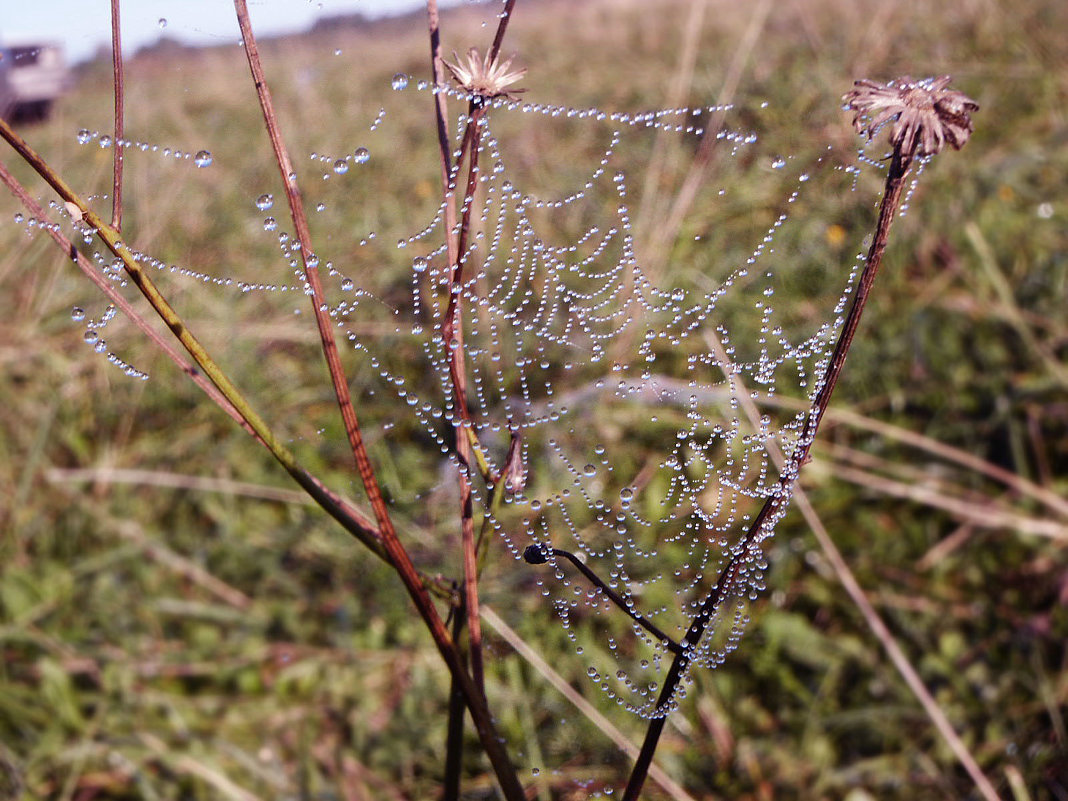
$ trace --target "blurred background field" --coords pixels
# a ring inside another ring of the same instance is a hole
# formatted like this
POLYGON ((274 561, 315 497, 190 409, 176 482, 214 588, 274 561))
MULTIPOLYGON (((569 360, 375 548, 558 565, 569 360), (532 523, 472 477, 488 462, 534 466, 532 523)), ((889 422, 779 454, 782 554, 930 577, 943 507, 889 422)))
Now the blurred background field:
MULTIPOLYGON (((764 146, 805 162, 826 149, 856 145, 840 99, 854 79, 947 74, 981 105, 971 143, 934 159, 893 233, 886 264, 802 486, 860 581, 1003 799, 1068 799, 1068 195, 1068 6, 1057 0, 974 0, 953 4, 832 0, 745 4, 664 0, 520 0, 504 51, 519 53, 531 102, 632 111, 733 100, 758 109, 764 146)), ((6 769, 25 780, 25 798, 433 799, 444 755, 447 674, 392 576, 297 494, 271 459, 119 318, 105 330, 110 347, 152 378, 134 382, 85 345, 72 306, 98 317, 106 304, 45 237, 13 222, 17 202, 5 193, 0 204, 0 797, 6 769)), ((769 551, 768 589, 740 648, 718 671, 700 671, 658 754, 658 762, 693 799, 958 799, 975 792, 849 599, 797 511, 783 521, 769 551)), ((438 169, 428 93, 390 88, 393 73, 429 77, 424 19, 421 15, 369 26, 336 25, 263 45, 265 65, 310 206, 313 239, 352 275, 370 273, 383 302, 404 302, 406 260, 390 231, 413 233, 437 208, 438 169), (371 162, 338 176, 331 162, 368 141, 371 162), (388 110, 381 132, 369 131, 382 107, 388 110)), ((272 192, 280 228, 287 228, 281 192, 241 49, 232 45, 202 50, 162 47, 133 56, 128 69, 128 137, 186 152, 209 148, 216 162, 204 171, 152 152, 127 154, 125 235, 139 249, 198 273, 263 284, 295 282, 252 200, 272 192)), ((171 298, 248 394, 327 484, 361 501, 303 295, 247 292, 164 276, 171 298)), ((545 667, 523 658, 491 627, 489 692, 523 776, 541 799, 577 799, 619 784, 630 762, 602 729, 548 684, 545 667)), ((737 260, 767 226, 785 196, 756 180, 716 209, 695 205, 671 242, 655 240, 692 160, 692 145, 672 142, 661 173, 634 198, 639 254, 676 285, 701 288, 714 259, 737 260)), ((362 393, 360 417, 401 527, 424 569, 457 575, 454 482, 437 452, 382 394, 362 393)), ((634 742, 644 722, 604 703, 524 567, 497 549, 486 572, 486 601, 524 641, 634 742)), ((110 64, 89 63, 50 120, 20 132, 84 193, 109 193, 112 150, 76 143, 78 129, 107 132, 111 123, 110 64)), ((495 129, 524 180, 553 191, 585 176, 605 143, 547 119, 513 114, 495 129)), ((853 245, 874 220, 872 187, 859 198, 828 197, 789 244, 818 280, 849 270, 853 245)), ((444 14, 444 49, 462 51, 491 37, 496 3, 444 14)), ((493 783, 472 736, 466 797, 493 798, 493 783)), ((637 419, 620 437, 640 455, 655 445, 659 427, 637 419)), ((371 328, 400 362, 416 348, 371 328)), ((50 198, 8 151, 3 161, 37 193, 50 198)), ((674 797, 650 781, 645 798, 674 797)))

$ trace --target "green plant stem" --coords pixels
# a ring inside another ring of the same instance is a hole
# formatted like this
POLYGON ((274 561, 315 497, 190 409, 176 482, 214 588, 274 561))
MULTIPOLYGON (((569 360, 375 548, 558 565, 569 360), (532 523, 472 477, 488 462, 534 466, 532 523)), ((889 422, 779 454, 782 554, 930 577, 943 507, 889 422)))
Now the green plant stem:
POLYGON ((914 150, 903 151, 896 146, 891 158, 873 239, 857 287, 855 296, 832 354, 821 387, 799 438, 797 450, 781 474, 778 491, 768 497, 741 540, 739 546, 695 616, 683 640, 683 650, 675 654, 657 701, 657 716, 650 720, 642 746, 621 801, 637 801, 669 714, 676 690, 692 659, 692 651, 700 641, 707 626, 722 603, 736 586, 741 568, 758 552, 789 499, 789 491, 808 455, 848 354, 885 251, 889 233, 914 156, 914 150))

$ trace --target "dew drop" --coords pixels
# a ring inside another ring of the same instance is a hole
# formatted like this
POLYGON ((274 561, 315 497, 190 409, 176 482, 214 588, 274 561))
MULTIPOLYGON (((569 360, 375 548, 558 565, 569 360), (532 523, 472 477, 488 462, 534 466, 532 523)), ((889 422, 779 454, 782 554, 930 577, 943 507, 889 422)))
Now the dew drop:
POLYGON ((391 83, 393 90, 403 90, 408 86, 409 80, 409 76, 403 73, 396 73, 393 77, 391 83))
POLYGON ((427 268, 428 264, 427 259, 423 257, 417 257, 413 262, 413 270, 418 273, 424 272, 427 268))
POLYGON ((341 285, 341 289, 346 292, 352 291, 354 287, 354 283, 351 279, 347 278, 342 281, 341 285))
POLYGON ((167 19, 161 17, 158 21, 158 26, 161 30, 166 28, 168 23, 167 19))
POLYGON ((105 149, 110 148, 113 142, 112 138, 108 135, 104 135, 99 138, 98 143, 100 148, 105 149))
POLYGON ((213 156, 208 150, 202 150, 197 152, 194 158, 194 164, 199 168, 204 168, 213 164, 213 156))
POLYGON ((273 206, 273 196, 266 192, 258 197, 255 202, 256 207, 261 211, 265 211, 269 209, 273 206))
POLYGON ((341 175, 347 173, 349 169, 348 163, 343 159, 337 159, 333 165, 333 169, 334 173, 341 175))
POLYGON ((98 335, 96 331, 91 329, 86 331, 83 336, 83 340, 88 344, 92 345, 99 339, 98 335))
POLYGON ((356 163, 361 164, 366 163, 370 157, 369 151, 363 147, 357 148, 354 153, 354 159, 356 163))
POLYGON ((771 166, 774 169, 782 169, 786 164, 786 160, 780 156, 781 157, 777 157, 772 161, 771 166))
POLYGON ((82 128, 84 129, 80 129, 77 135, 77 140, 79 144, 87 144, 91 140, 92 136, 91 132, 87 129, 82 128))
POLYGON ((263 223, 264 230, 269 231, 274 231, 277 227, 277 223, 275 217, 266 217, 263 223))
POLYGON ((71 317, 73 321, 78 322, 84 320, 85 316, 85 310, 79 307, 73 307, 71 311, 71 317))

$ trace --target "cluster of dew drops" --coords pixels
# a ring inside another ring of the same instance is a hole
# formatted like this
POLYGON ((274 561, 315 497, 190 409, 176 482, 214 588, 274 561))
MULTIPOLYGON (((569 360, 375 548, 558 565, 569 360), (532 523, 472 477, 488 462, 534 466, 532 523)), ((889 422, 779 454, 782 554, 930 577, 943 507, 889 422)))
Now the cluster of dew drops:
MULTIPOLYGON (((482 203, 475 233, 461 260, 470 272, 458 288, 470 306, 470 326, 462 346, 470 374, 469 405, 481 441, 491 441, 513 429, 523 431, 524 449, 541 434, 540 469, 558 477, 558 488, 534 498, 519 492, 509 503, 530 510, 519 531, 498 527, 500 538, 518 559, 530 543, 550 554, 553 547, 567 547, 606 570, 608 582, 635 610, 646 587, 666 579, 677 583, 676 595, 687 614, 695 614, 732 550, 730 535, 748 522, 739 500, 789 496, 790 458, 781 473, 771 466, 770 446, 776 443, 787 455, 799 452, 807 411, 791 415, 777 425, 764 415, 755 433, 744 433, 740 398, 755 391, 742 378, 772 394, 783 372, 814 400, 864 256, 856 255, 830 320, 802 340, 791 339, 778 322, 772 302, 775 263, 767 265, 790 210, 811 180, 809 171, 797 171, 781 213, 746 259, 707 293, 655 287, 645 275, 636 254, 629 202, 631 178, 626 165, 618 167, 614 152, 628 129, 655 129, 674 134, 703 136, 702 119, 733 107, 673 108, 635 114, 541 104, 500 97, 488 102, 497 110, 607 124, 613 130, 607 147, 582 184, 548 199, 518 189, 492 132, 492 115, 482 118, 482 203), (614 459, 602 443, 578 454, 566 436, 552 436, 554 428, 575 434, 574 412, 561 377, 573 368, 604 360, 614 344, 637 325, 643 326, 634 360, 612 362, 594 387, 609 396, 647 403, 655 422, 657 409, 673 391, 689 420, 659 467, 671 470, 675 506, 654 520, 639 510, 634 486, 626 486, 613 498, 603 497, 603 487, 613 483, 614 459), (614 218, 588 227, 570 242, 555 242, 540 234, 534 210, 577 208, 596 186, 607 186, 617 199, 614 218), (716 305, 731 292, 755 293, 753 308, 760 321, 759 353, 742 362, 728 327, 716 321, 716 305), (638 578, 630 567, 634 560, 657 563, 659 552, 633 533, 676 523, 690 560, 668 575, 638 578), (661 389, 656 351, 689 343, 711 328, 726 356, 706 351, 689 357, 685 389, 661 389), (688 475, 702 449, 687 453, 686 443, 742 443, 741 453, 729 455, 724 466, 709 465, 703 481, 688 475), (708 375, 716 369, 728 379, 732 420, 712 420, 704 396, 716 388, 708 375), (593 514, 598 528, 617 535, 609 545, 573 518, 576 504, 593 514), (719 498, 714 509, 702 509, 701 496, 715 484, 719 498)), ((436 217, 397 247, 417 250, 412 259, 412 334, 423 337, 423 350, 446 400, 444 407, 417 394, 403 368, 390 368, 354 333, 349 338, 447 455, 450 451, 440 423, 463 424, 451 403, 450 346, 436 335, 444 323, 444 304, 427 297, 450 288, 442 208, 436 217)), ((755 550, 745 554, 736 585, 714 611, 707 631, 718 634, 688 645, 689 665, 716 666, 735 648, 749 620, 747 605, 763 589, 764 557, 755 550)), ((667 648, 635 623, 633 633, 652 653, 638 665, 648 679, 589 665, 588 676, 610 699, 643 717, 666 715, 685 694, 685 680, 665 705, 656 699, 667 648)), ((542 594, 550 599, 578 655, 586 651, 571 622, 576 615, 620 615, 604 595, 550 557, 552 571, 535 581, 542 594)), ((713 133, 734 155, 758 141, 755 133, 724 128, 713 133)), ((414 87, 470 100, 464 91, 417 82, 414 87)), ((765 163, 773 172, 786 173, 792 158, 773 154, 765 163)), ((671 617, 661 607, 640 609, 646 618, 671 617)), ((409 77, 400 73, 392 79, 395 90, 409 87, 409 77)), ((785 503, 757 538, 769 537, 785 503)), ((456 121, 457 142, 468 120, 462 114, 456 121)), ((609 637, 606 651, 616 653, 620 643, 609 637)))
MULTIPOLYGON (((764 346, 755 361, 736 361, 732 332, 715 318, 716 305, 731 292, 751 291, 774 272, 763 265, 788 217, 781 213, 745 262, 738 265, 709 293, 660 288, 645 276, 636 253, 629 201, 633 180, 627 165, 619 166, 615 151, 629 130, 653 130, 693 137, 705 136, 702 120, 732 111, 734 106, 684 107, 634 113, 572 108, 500 97, 488 102, 493 110, 597 123, 611 129, 607 145, 581 185, 548 199, 523 191, 513 180, 487 116, 482 119, 484 201, 468 249, 460 257, 471 273, 456 290, 464 293, 472 323, 462 347, 472 375, 469 400, 481 440, 521 430, 527 462, 529 443, 540 437, 548 469, 561 478, 558 488, 535 498, 518 493, 509 502, 529 511, 519 532, 497 527, 502 541, 517 558, 532 543, 548 549, 566 542, 581 558, 607 567, 609 582, 637 610, 646 586, 664 579, 678 581, 677 597, 686 611, 695 612, 731 545, 726 534, 747 521, 738 511, 739 497, 763 497, 782 490, 768 458, 768 442, 796 448, 804 412, 777 427, 764 418, 755 434, 744 435, 739 402, 744 377, 773 390, 777 370, 791 363, 812 398, 862 259, 855 261, 831 320, 803 342, 790 341, 775 322, 770 279, 753 306, 761 321, 761 342, 778 342, 777 355, 764 346), (601 496, 614 471, 612 455, 602 444, 585 453, 572 452, 567 438, 550 435, 555 426, 573 433, 574 405, 567 400, 565 378, 573 369, 605 360, 616 341, 641 325, 634 358, 607 364, 594 389, 613 397, 652 405, 682 405, 690 425, 681 428, 659 467, 671 470, 675 507, 656 520, 639 511, 636 487, 627 485, 612 499, 601 496), (614 217, 589 226, 570 242, 555 242, 540 234, 535 210, 578 208, 597 186, 616 198, 614 217), (629 567, 631 560, 657 560, 658 548, 640 545, 634 531, 649 530, 676 522, 676 540, 687 543, 689 562, 642 580, 629 567), (685 387, 661 387, 656 350, 692 342, 711 328, 727 357, 708 352, 688 356, 685 387), (688 473, 702 449, 687 451, 686 444, 744 441, 743 449, 696 483, 688 473), (705 397, 717 382, 706 377, 716 369, 729 377, 731 420, 710 420, 705 397), (617 535, 609 546, 573 521, 575 503, 592 513, 601 529, 617 535), (713 484, 720 490, 716 509, 703 509, 700 497, 713 484)), ((345 299, 325 309, 403 407, 408 407, 444 455, 452 452, 444 430, 459 419, 451 399, 450 348, 439 337, 446 308, 430 295, 451 284, 444 230, 447 195, 432 218, 396 245, 411 250, 411 303, 402 315, 326 261, 323 265, 345 299), (363 300, 397 318, 397 331, 417 338, 441 395, 422 397, 409 379, 427 366, 398 366, 375 354, 375 344, 348 325, 363 300)), ((247 292, 274 291, 312 294, 303 270, 320 268, 320 259, 279 226, 276 216, 266 216, 262 228, 277 237, 279 251, 295 280, 258 283, 210 275, 133 252, 138 262, 183 278, 247 292)), ((665 707, 655 701, 667 649, 635 624, 633 633, 651 652, 638 668, 652 675, 645 679, 589 665, 588 676, 615 702, 644 717, 666 714, 685 692, 686 681, 665 707)), ((552 570, 535 581, 551 602, 578 654, 585 651, 571 624, 575 614, 621 615, 606 599, 552 560, 552 570)), ((744 570, 741 590, 716 612, 727 632, 714 647, 707 642, 689 644, 690 665, 717 665, 736 644, 748 620, 744 605, 763 584, 760 557, 744 570)), ((209 150, 191 152, 81 129, 76 141, 151 153, 204 168, 215 163, 209 150)), ((100 333, 116 313, 112 305, 96 320, 77 307, 71 317, 85 326, 85 342, 133 377, 148 377, 109 352, 100 333)), ((346 176, 372 159, 362 144, 345 155, 310 154, 311 163, 324 166, 323 180, 346 176)), ((464 102, 471 98, 460 89, 437 87, 399 72, 390 80, 391 89, 442 92, 464 102)), ((713 133, 733 155, 758 143, 755 133, 724 128, 713 133)), ((271 193, 259 193, 251 204, 257 212, 271 214, 276 201, 271 193)), ((121 284, 121 265, 96 255, 98 267, 121 284)), ((810 175, 801 171, 785 206, 797 200, 810 175)), ((767 162, 772 171, 785 172, 790 159, 775 154, 767 162)), ((664 607, 639 610, 650 619, 667 616, 664 607)), ((387 114, 381 109, 371 125, 372 133, 383 126, 387 114)), ((359 245, 374 243, 377 233, 368 230, 359 245)), ((469 120, 460 114, 455 127, 460 133, 469 120)), ((619 643, 610 638, 607 652, 615 653, 619 643)))

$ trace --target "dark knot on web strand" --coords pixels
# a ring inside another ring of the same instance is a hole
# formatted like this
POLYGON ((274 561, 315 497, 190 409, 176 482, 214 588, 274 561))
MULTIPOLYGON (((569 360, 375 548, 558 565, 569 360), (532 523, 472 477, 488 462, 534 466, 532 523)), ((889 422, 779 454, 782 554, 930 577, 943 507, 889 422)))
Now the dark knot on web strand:
POLYGON ((588 580, 602 591, 611 602, 621 609, 631 618, 655 637, 657 641, 674 653, 679 654, 683 652, 683 647, 650 621, 636 611, 619 595, 613 590, 583 562, 571 552, 561 549, 533 544, 524 549, 523 558, 528 564, 537 565, 548 563, 548 554, 565 559, 578 569, 588 580))

